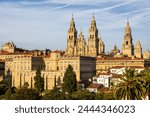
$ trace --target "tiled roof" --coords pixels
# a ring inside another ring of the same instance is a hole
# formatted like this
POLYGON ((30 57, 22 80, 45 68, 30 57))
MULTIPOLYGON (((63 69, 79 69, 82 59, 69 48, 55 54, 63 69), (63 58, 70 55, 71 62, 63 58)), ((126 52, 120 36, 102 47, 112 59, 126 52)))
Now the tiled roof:
POLYGON ((132 58, 134 59, 127 57, 105 57, 101 58, 97 57, 97 60, 145 60, 142 58, 132 58))
POLYGON ((110 73, 99 73, 95 76, 106 75, 110 75, 110 73))
POLYGON ((30 52, 24 52, 26 53, 22 52, 11 53, 7 52, 3 52, 1 53, 0 54, 1 55, 32 55, 34 53, 30 52))
POLYGON ((94 88, 98 89, 102 87, 104 85, 100 84, 95 84, 91 83, 88 87, 89 88, 94 88))
POLYGON ((10 53, 8 51, 0 50, 0 54, 1 54, 4 53, 2 54, 10 53))
POLYGON ((51 58, 51 57, 50 53, 49 55, 44 56, 44 58, 51 58))
POLYGON ((59 50, 54 50, 53 53, 61 53, 61 51, 59 50))
POLYGON ((0 58, 0 62, 5 62, 5 60, 1 60, 0 58))

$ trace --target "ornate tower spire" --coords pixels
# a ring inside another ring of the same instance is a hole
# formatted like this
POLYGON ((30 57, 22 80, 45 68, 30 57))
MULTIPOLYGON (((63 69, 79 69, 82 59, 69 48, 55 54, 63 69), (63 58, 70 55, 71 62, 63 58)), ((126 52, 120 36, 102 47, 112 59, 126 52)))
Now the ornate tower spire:
POLYGON ((79 37, 84 37, 82 30, 82 27, 79 35, 79 37))
POLYGON ((97 56, 98 52, 98 40, 99 42, 98 35, 98 30, 96 24, 95 18, 93 14, 92 18, 91 23, 89 30, 88 43, 88 52, 89 56, 97 56))
POLYGON ((95 29, 96 30, 97 29, 96 24, 94 13, 92 17, 90 29, 95 29))
POLYGON ((128 20, 126 26, 125 30, 125 34, 131 34, 132 33, 131 28, 128 20))
POLYGON ((115 42, 114 48, 116 51, 117 47, 116 44, 115 42))
POLYGON ((75 24, 73 14, 72 15, 72 16, 70 24, 70 28, 75 28, 75 24))
POLYGON ((101 36, 98 41, 99 41, 98 48, 98 54, 104 54, 105 52, 105 45, 101 38, 101 36))
POLYGON ((134 47, 132 41, 132 33, 131 28, 128 20, 125 28, 125 30, 124 41, 122 47, 122 51, 123 55, 130 57, 133 55, 134 55, 134 47))
POLYGON ((140 41, 138 40, 135 47, 135 56, 138 58, 142 58, 142 49, 140 41))
POLYGON ((77 35, 77 31, 75 25, 75 23, 73 15, 72 16, 70 23, 70 26, 68 32, 67 45, 66 54, 70 55, 74 55, 74 48, 76 44, 77 35))

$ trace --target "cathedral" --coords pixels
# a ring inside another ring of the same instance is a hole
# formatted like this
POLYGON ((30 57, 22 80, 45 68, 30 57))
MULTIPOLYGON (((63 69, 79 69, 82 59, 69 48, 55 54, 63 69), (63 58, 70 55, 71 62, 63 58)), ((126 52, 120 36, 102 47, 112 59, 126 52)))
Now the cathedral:
POLYGON ((104 54, 105 50, 105 46, 101 38, 98 34, 98 30, 96 25, 96 21, 95 20, 94 15, 93 15, 91 23, 89 30, 88 39, 88 43, 86 43, 82 30, 81 31, 79 35, 77 34, 77 30, 76 30, 74 18, 72 17, 70 24, 70 26, 68 32, 67 43, 67 47, 65 53, 67 55, 71 56, 75 56, 79 55, 82 56, 90 56, 94 57, 100 54, 104 54))
MULTIPOLYGON (((74 18, 72 17, 70 24, 70 26, 68 31, 67 42, 67 47, 65 51, 65 54, 71 56, 88 56, 97 57, 98 55, 105 54, 105 45, 101 38, 102 37, 99 37, 95 19, 94 14, 91 21, 90 29, 89 27, 88 39, 88 43, 86 43, 85 38, 81 29, 79 36, 77 33, 77 30, 76 30, 74 18)), ((127 21, 127 25, 126 23, 124 38, 122 46, 122 51, 118 50, 116 44, 113 50, 110 52, 114 54, 114 55, 119 53, 119 56, 121 53, 121 57, 131 57, 142 58, 142 48, 139 40, 136 44, 134 48, 131 28, 129 22, 130 21, 127 21)))

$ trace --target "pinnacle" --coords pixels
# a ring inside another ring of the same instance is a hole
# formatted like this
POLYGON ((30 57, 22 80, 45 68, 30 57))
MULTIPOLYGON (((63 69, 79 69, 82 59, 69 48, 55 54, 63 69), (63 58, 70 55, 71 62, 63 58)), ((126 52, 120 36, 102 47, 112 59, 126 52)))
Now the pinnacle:
POLYGON ((93 12, 92 21, 95 21, 95 17, 93 12))
POLYGON ((71 22, 74 22, 74 17, 72 12, 72 15, 71 22))
POLYGON ((83 35, 82 29, 81 27, 80 35, 83 35))
POLYGON ((140 46, 141 48, 141 44, 139 40, 138 40, 136 44, 136 46, 140 46))
POLYGON ((130 24, 128 19, 127 22, 127 27, 130 27, 130 24))

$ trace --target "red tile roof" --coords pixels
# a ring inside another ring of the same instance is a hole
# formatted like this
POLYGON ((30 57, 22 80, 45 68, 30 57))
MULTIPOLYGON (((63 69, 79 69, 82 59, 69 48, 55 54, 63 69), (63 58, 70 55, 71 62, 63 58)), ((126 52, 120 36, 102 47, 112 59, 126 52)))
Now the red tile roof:
POLYGON ((123 57, 103 57, 101 58, 97 57, 97 60, 145 60, 142 58, 135 58, 123 57))
POLYGON ((49 55, 44 56, 44 58, 51 58, 51 57, 50 53, 49 55))
POLYGON ((0 55, 32 55, 34 53, 30 52, 24 52, 26 53, 22 52, 18 52, 14 53, 4 52, 5 53, 0 53, 0 55))
POLYGON ((0 62, 5 62, 5 60, 1 60, 0 58, 0 62))
POLYGON ((59 50, 54 50, 53 53, 61 53, 63 51, 59 50))
POLYGON ((104 75, 110 75, 110 73, 98 73, 97 76, 104 75))
POLYGON ((0 50, 0 54, 3 53, 10 53, 8 51, 0 50))
POLYGON ((98 89, 102 87, 104 85, 100 84, 95 84, 91 83, 88 87, 89 88, 94 88, 98 89))

